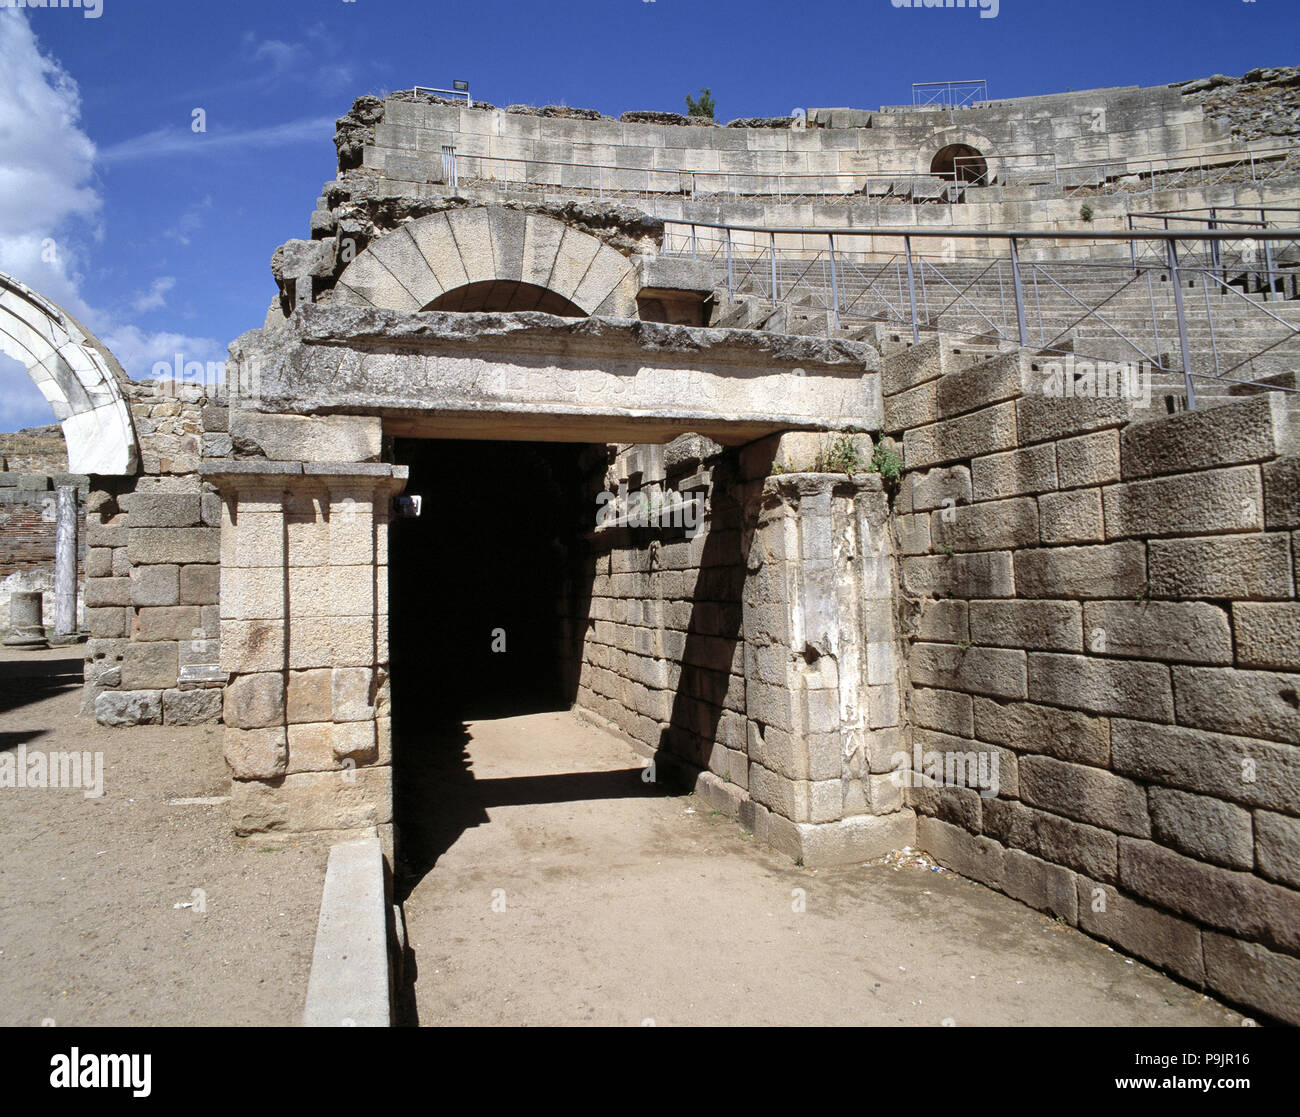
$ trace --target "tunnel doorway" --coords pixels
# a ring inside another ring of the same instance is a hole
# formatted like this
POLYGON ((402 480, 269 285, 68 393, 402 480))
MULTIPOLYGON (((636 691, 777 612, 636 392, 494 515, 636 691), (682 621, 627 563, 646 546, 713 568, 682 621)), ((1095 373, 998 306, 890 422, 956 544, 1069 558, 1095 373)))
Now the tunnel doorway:
POLYGON ((420 498, 420 516, 396 518, 390 537, 390 650, 395 714, 460 720, 564 709, 573 703, 585 611, 580 578, 582 532, 592 525, 595 504, 588 501, 583 478, 595 456, 603 460, 605 448, 581 444, 450 440, 397 439, 393 458, 411 469, 405 495, 420 498))
POLYGON ((962 143, 954 143, 944 147, 937 152, 931 162, 930 173, 945 178, 950 181, 972 185, 988 185, 990 180, 987 162, 982 152, 972 146, 962 143))
MULTIPOLYGON (((394 439, 393 459, 410 470, 404 498, 419 497, 419 516, 396 515, 389 532, 389 634, 397 894, 403 898, 465 831, 487 823, 489 806, 522 793, 508 781, 484 781, 469 756, 476 724, 528 726, 530 717, 569 711, 575 702, 592 582, 585 542, 594 525, 596 506, 587 478, 605 476, 606 445, 463 440, 394 439)), ((515 744, 524 762, 541 745, 524 731, 515 744)))

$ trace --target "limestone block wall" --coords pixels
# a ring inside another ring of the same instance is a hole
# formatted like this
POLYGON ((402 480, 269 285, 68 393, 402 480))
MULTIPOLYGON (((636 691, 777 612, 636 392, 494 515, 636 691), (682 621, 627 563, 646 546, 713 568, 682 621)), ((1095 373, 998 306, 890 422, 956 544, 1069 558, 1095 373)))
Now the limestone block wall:
POLYGON ((1019 353, 965 367, 930 342, 886 358, 886 426, 902 439, 908 468, 895 505, 908 640, 908 719, 914 756, 996 755, 1001 785, 991 797, 968 786, 921 786, 907 790, 918 815, 917 842, 943 863, 1218 994, 1293 1023, 1300 1020, 1300 608, 1295 597, 1300 543, 1300 461, 1294 416, 1278 394, 1160 419, 1127 400, 1043 396, 1041 371, 1019 353))
POLYGON ((619 731, 669 770, 675 762, 697 771, 710 770, 744 788, 746 784, 743 656, 740 605, 745 566, 741 538, 743 510, 735 457, 702 437, 686 436, 666 446, 623 446, 608 477, 609 495, 624 494, 622 501, 602 503, 603 521, 592 537, 586 566, 591 588, 577 692, 577 708, 619 731), (666 504, 665 526, 641 513, 639 501, 668 502, 675 499, 686 504, 666 504), (674 525, 672 507, 680 508, 674 525))
MULTIPOLYGON (((810 864, 850 863, 912 842, 913 817, 889 772, 902 738, 894 607, 894 561, 886 498, 878 477, 799 473, 769 476, 772 465, 807 436, 772 437, 734 454, 690 449, 701 440, 688 436, 664 447, 633 447, 623 456, 609 483, 628 482, 671 506, 673 494, 700 493, 702 520, 693 539, 679 531, 614 526, 596 533, 588 631, 576 707, 631 739, 665 777, 687 780, 708 802, 737 818, 759 838, 810 864)), ((635 487, 631 487, 621 507, 635 507, 635 487)))
POLYGON ((204 483, 198 473, 207 427, 224 426, 224 408, 197 386, 158 381, 132 385, 131 408, 141 447, 141 473, 131 478, 97 478, 87 501, 86 622, 90 637, 86 645, 85 686, 82 712, 107 725, 166 724, 193 725, 220 719, 222 674, 219 668, 219 568, 220 503, 211 485, 204 483))
POLYGON ((223 707, 225 757, 232 774, 232 819, 237 832, 325 832, 373 827, 381 834, 387 854, 392 854, 392 765, 388 671, 387 542, 391 499, 403 480, 403 468, 377 463, 319 463, 229 460, 209 463, 204 472, 220 486, 222 506, 221 543, 222 668, 230 674, 223 707))

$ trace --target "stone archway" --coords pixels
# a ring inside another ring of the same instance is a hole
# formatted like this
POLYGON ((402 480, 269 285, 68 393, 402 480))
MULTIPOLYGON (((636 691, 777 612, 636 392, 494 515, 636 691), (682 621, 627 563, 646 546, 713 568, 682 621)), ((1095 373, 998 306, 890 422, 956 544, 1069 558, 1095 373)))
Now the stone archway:
POLYGON ((958 183, 973 185, 988 185, 988 165, 983 153, 971 145, 957 143, 947 145, 936 153, 931 162, 930 173, 958 183))
POLYGON ((936 174, 962 185, 992 185, 1000 181, 1000 161, 996 154, 997 146, 989 136, 976 129, 964 125, 936 129, 919 147, 916 154, 916 167, 919 174, 936 174))
POLYGON ((24 364, 63 428, 71 473, 114 476, 135 474, 139 460, 138 445, 126 397, 127 376, 103 344, 60 307, 10 277, 0 273, 0 350, 24 364))
POLYGON ((335 304, 376 306, 410 313, 430 309, 520 310, 540 309, 568 316, 636 317, 637 279, 630 259, 601 240, 551 217, 491 206, 452 210, 420 218, 382 236, 352 261, 339 277, 332 300, 335 304))

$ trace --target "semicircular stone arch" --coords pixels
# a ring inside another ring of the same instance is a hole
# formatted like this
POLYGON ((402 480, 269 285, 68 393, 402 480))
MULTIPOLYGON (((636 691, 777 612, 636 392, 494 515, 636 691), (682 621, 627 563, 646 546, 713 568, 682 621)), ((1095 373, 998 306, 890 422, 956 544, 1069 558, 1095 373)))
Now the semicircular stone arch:
POLYGON ((1000 160, 995 155, 996 146, 991 138, 976 129, 959 125, 936 130, 922 144, 916 154, 917 172, 921 174, 931 174, 936 157, 950 149, 956 149, 963 157, 963 161, 967 167, 979 161, 975 157, 983 160, 983 185, 991 185, 1001 180, 1000 160))
POLYGON ((34 383, 48 401, 63 430, 71 473, 126 477, 137 471, 140 454, 127 400, 128 377, 104 345, 62 308, 9 276, 0 273, 0 351, 23 363, 34 383))
POLYGON ((335 287, 333 302, 348 305, 369 305, 407 312, 431 309, 496 310, 543 310, 575 316, 636 317, 636 276, 631 260, 596 237, 544 215, 488 206, 451 210, 417 219, 376 239, 344 269, 335 287))

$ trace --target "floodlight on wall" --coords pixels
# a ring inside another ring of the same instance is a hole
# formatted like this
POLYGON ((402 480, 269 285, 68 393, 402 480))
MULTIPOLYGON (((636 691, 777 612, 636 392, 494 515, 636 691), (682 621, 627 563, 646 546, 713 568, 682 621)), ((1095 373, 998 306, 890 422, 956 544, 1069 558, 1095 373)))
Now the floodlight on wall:
POLYGON ((469 82, 464 80, 453 80, 453 90, 459 92, 464 92, 468 93, 469 89, 469 82))

